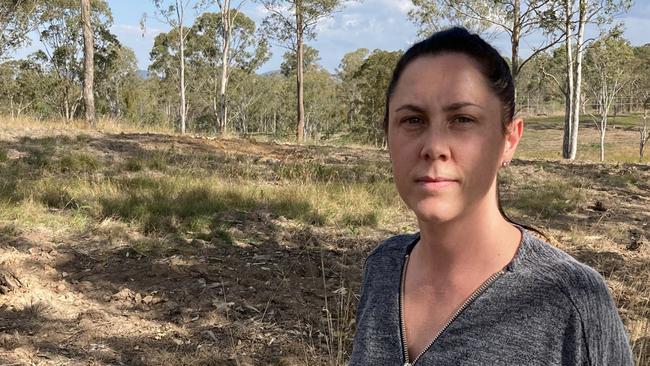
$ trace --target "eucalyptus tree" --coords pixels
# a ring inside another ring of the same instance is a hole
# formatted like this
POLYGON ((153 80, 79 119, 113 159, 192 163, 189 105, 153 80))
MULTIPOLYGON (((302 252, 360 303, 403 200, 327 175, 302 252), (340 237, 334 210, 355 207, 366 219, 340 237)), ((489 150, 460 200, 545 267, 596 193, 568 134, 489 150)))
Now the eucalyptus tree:
POLYGON ((368 55, 370 51, 366 48, 359 48, 359 49, 346 53, 343 57, 336 71, 336 75, 340 82, 338 86, 338 96, 341 102, 345 104, 345 119, 348 128, 352 128, 353 122, 358 114, 360 105, 362 101, 359 89, 359 80, 354 77, 368 55))
MULTIPOLYGON (((318 62, 321 60, 318 50, 306 44, 305 43, 303 51, 303 71, 307 73, 310 69, 319 68, 318 62)), ((296 55, 293 51, 289 51, 284 53, 282 57, 283 61, 280 66, 280 72, 284 77, 289 77, 295 74, 297 70, 297 60, 296 55)))
POLYGON ((554 112, 555 105, 562 105, 565 91, 562 74, 564 69, 564 55, 563 48, 557 47, 550 52, 548 51, 538 54, 519 75, 517 86, 519 93, 519 98, 518 102, 520 110, 528 114, 546 114, 554 112))
MULTIPOLYGON (((330 135, 334 129, 338 127, 337 122, 342 120, 343 105, 339 101, 337 97, 337 85, 340 82, 319 64, 320 58, 319 51, 305 44, 303 64, 304 78, 305 113, 305 137, 312 139, 316 139, 325 138, 330 135)), ((283 61, 280 68, 281 74, 288 78, 296 72, 297 68, 297 60, 294 53, 290 52, 286 52, 283 56, 283 61)))
POLYGON ((91 15, 90 17, 91 9, 90 0, 81 0, 81 22, 84 46, 83 49, 83 94, 85 114, 85 119, 95 128, 95 107, 93 87, 94 85, 94 44, 92 30, 91 15))
MULTIPOLYGON (((230 0, 203 0, 203 4, 212 5, 216 5, 218 11, 215 16, 218 19, 212 19, 211 22, 214 27, 211 37, 214 41, 220 55, 221 61, 219 65, 220 71, 219 96, 218 128, 222 133, 227 129, 228 123, 228 113, 227 88, 230 78, 230 70, 233 66, 233 60, 237 58, 235 54, 253 46, 251 42, 255 29, 255 23, 241 11, 242 6, 246 3, 246 0, 239 0, 234 3, 230 0), (252 33, 246 32, 251 29, 250 25, 252 25, 252 33), (246 19, 239 20, 240 16, 246 19)), ((265 49, 264 54, 268 51, 265 37, 258 38, 260 49, 265 49)))
MULTIPOLYGON (((153 0, 156 10, 155 14, 159 20, 169 25, 175 32, 178 45, 178 52, 177 56, 179 61, 178 77, 180 130, 183 135, 186 131, 187 117, 186 83, 185 82, 185 44, 187 36, 187 28, 185 28, 187 13, 192 4, 197 5, 193 0, 153 0)), ((141 23, 144 26, 146 22, 147 15, 145 14, 141 23)))
POLYGON ((634 55, 632 47, 627 40, 623 39, 620 33, 617 29, 590 45, 587 50, 587 56, 588 62, 586 66, 587 88, 597 113, 590 113, 600 133, 600 160, 605 161, 605 136, 608 125, 608 115, 619 93, 636 79, 630 66, 634 63, 634 55))
MULTIPOLYGON (((61 116, 68 120, 72 119, 76 114, 81 104, 82 98, 81 86, 83 70, 82 64, 83 50, 81 12, 78 0, 54 0, 44 3, 44 9, 39 28, 39 34, 43 50, 34 54, 34 59, 38 60, 51 72, 58 78, 56 89, 52 94, 52 102, 61 107, 61 116)), ((96 59, 94 63, 95 67, 111 58, 108 49, 119 44, 118 39, 109 31, 112 23, 112 14, 105 0, 94 0, 90 15, 91 21, 94 25, 92 30, 94 41, 93 45, 96 59)))
POLYGON ((0 0, 0 60, 6 59, 8 52, 14 50, 22 45, 30 42, 29 33, 35 30, 39 23, 38 21, 42 12, 42 0, 0 0))
POLYGON ((611 24, 614 18, 618 13, 628 10, 633 0, 562 0, 562 6, 555 15, 560 21, 556 23, 566 36, 564 45, 566 57, 565 74, 565 118, 563 140, 563 158, 572 160, 576 157, 578 141, 578 133, 580 117, 580 103, 582 99, 582 72, 584 52, 590 40, 585 40, 585 28, 588 23, 601 27, 611 24))
POLYGON ((320 20, 329 17, 342 6, 343 0, 256 0, 265 7, 268 14, 263 22, 265 33, 285 47, 295 53, 297 61, 296 76, 296 87, 297 101, 296 105, 297 119, 296 135, 298 143, 302 142, 304 138, 305 119, 304 98, 304 41, 314 39, 316 35, 316 26, 320 20))
POLYGON ((47 89, 47 80, 39 65, 31 60, 27 59, 21 60, 11 60, 0 64, 0 106, 4 107, 1 113, 6 113, 10 115, 12 119, 19 117, 27 111, 33 110, 44 94, 47 89))
POLYGON ((499 33, 504 32, 509 36, 511 49, 511 65, 513 76, 516 80, 523 67, 538 54, 547 50, 561 42, 564 38, 564 34, 560 32, 555 32, 554 22, 556 22, 555 14, 559 5, 558 0, 412 0, 414 7, 409 13, 410 19, 420 26, 420 34, 426 34, 450 25, 460 25, 478 33, 495 32, 499 33), (532 48, 531 54, 526 57, 521 57, 520 46, 523 42, 532 48))
POLYGON ((382 126, 384 117, 385 95, 394 68, 402 54, 402 51, 394 51, 374 50, 364 61, 360 66, 353 77, 358 80, 358 84, 361 98, 360 113, 363 123, 357 126, 353 131, 362 138, 366 142, 371 142, 378 146, 384 146, 386 142, 382 126))
MULTIPOLYGON (((99 81, 95 88, 95 93, 98 97, 96 107, 99 114, 109 115, 114 118, 128 118, 130 113, 138 102, 136 99, 132 99, 134 95, 139 95, 133 89, 144 88, 144 80, 137 75, 137 59, 133 50, 122 45, 117 45, 111 44, 106 51, 98 54, 96 71, 99 81)), ((140 115, 133 121, 140 121, 144 118, 140 115)))
POLYGON ((197 18, 189 33, 188 45, 189 59, 195 69, 206 69, 208 74, 201 78, 209 83, 210 89, 215 91, 208 94, 212 100, 213 109, 218 121, 218 130, 222 132, 226 131, 228 127, 227 118, 228 103, 227 98, 227 85, 230 79, 231 69, 235 68, 248 73, 255 72, 270 56, 267 40, 256 32, 256 25, 254 21, 244 14, 235 9, 229 9, 227 15, 220 13, 205 13, 197 18), (218 79, 217 74, 221 74, 218 79))
POLYGON ((634 72, 636 79, 630 90, 631 101, 636 99, 635 104, 639 105, 643 111, 643 115, 640 121, 639 132, 639 162, 643 160, 645 148, 650 140, 650 127, 648 124, 648 120, 650 109, 650 44, 637 47, 633 47, 636 60, 636 65, 634 72))

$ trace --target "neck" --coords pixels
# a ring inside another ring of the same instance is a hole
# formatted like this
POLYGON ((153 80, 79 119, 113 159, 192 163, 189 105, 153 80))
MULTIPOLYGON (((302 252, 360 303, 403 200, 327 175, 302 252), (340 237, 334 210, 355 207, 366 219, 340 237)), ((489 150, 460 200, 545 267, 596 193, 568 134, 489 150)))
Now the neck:
POLYGON ((501 215, 495 201, 490 202, 483 202, 481 206, 467 214, 447 222, 431 222, 419 221, 420 233, 420 241, 414 250, 418 260, 428 268, 431 274, 443 278, 451 278, 469 273, 494 273, 507 265, 516 253, 521 237, 521 233, 501 215))

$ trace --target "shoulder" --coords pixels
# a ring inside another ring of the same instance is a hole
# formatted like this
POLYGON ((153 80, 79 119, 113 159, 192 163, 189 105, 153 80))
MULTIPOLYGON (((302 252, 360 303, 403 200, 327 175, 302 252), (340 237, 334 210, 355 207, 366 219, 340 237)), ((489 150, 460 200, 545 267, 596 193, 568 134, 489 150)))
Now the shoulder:
POLYGON ((602 276, 595 270, 589 266, 580 262, 562 250, 526 232, 522 241, 519 271, 540 281, 553 283, 557 289, 561 291, 576 305, 586 302, 605 300, 611 298, 606 284, 602 276))
POLYGON ((403 257, 407 253, 410 246, 419 239, 419 234, 400 234, 389 238, 383 241, 379 244, 371 251, 366 260, 366 262, 375 258, 387 256, 392 257, 403 257))
POLYGON ((580 262, 565 252, 542 240, 525 233, 521 248, 524 252, 521 256, 518 271, 529 279, 541 285, 540 287, 550 291, 547 295, 547 301, 568 304, 579 320, 583 338, 592 364, 603 364, 604 360, 609 360, 604 363, 628 365, 630 355, 628 339, 616 306, 609 289, 603 277, 595 270, 589 266, 580 262))

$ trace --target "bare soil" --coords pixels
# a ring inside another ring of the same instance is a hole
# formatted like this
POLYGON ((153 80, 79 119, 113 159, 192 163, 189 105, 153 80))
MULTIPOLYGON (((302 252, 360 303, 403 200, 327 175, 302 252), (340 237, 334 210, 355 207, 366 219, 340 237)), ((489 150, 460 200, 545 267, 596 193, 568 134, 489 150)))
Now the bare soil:
MULTIPOLYGON (((404 229, 414 229, 412 218, 406 216, 393 227, 348 227, 304 225, 266 210, 228 212, 217 219, 229 222, 230 241, 216 234, 210 238, 163 237, 170 249, 157 254, 143 251, 136 244, 147 237, 116 218, 109 217, 74 235, 55 231, 51 226, 0 220, 0 365, 264 365, 343 364, 349 352, 364 257, 379 241, 404 229)), ((563 163, 550 160, 515 160, 511 178, 504 188, 505 205, 516 200, 521 186, 570 176, 583 185, 584 199, 572 211, 546 218, 524 210, 515 212, 516 219, 534 223, 551 236, 552 242, 598 270, 606 277, 636 348, 637 360, 650 361, 649 297, 647 280, 650 274, 650 165, 634 164, 563 163)), ((85 132, 88 146, 101 158, 122 161, 151 151, 175 149, 180 156, 212 155, 222 157, 240 157, 261 173, 256 176, 271 180, 268 166, 295 161, 309 161, 330 166, 347 166, 366 163, 387 164, 386 152, 374 149, 286 145, 239 139, 216 139, 148 134, 109 134, 85 132)), ((50 130, 29 129, 0 132, 0 146, 7 152, 7 159, 21 159, 31 153, 28 147, 53 134, 50 130)), ((58 136, 78 137, 80 131, 59 131, 58 136)))

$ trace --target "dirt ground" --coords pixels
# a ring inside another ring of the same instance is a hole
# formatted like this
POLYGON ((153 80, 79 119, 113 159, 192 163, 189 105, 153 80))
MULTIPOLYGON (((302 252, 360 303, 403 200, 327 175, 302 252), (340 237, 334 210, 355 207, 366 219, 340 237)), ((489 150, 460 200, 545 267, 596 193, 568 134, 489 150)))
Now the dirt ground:
MULTIPOLYGON (((412 218, 405 216, 391 227, 357 227, 304 225, 266 209, 225 213, 214 219, 230 223, 228 241, 215 232, 213 237, 161 237, 172 249, 154 255, 133 244, 150 239, 118 218, 109 216, 74 235, 59 231, 49 223, 24 225, 14 220, 0 220, 0 365, 274 365, 343 364, 349 352, 364 257, 379 241, 404 229, 414 230, 412 218)), ((538 223, 557 245, 599 270, 607 279, 635 344, 638 360, 650 361, 650 304, 647 281, 650 271, 650 165, 634 164, 561 163, 549 160, 515 160, 511 177, 504 187, 505 206, 516 199, 520 186, 570 176, 582 185, 582 201, 570 212, 544 217, 524 208, 514 213, 517 218, 538 223)), ((219 139, 143 134, 106 134, 85 131, 85 140, 100 157, 122 159, 145 152, 173 148, 186 157, 205 154, 246 160, 263 178, 267 167, 292 161, 310 161, 329 166, 353 166, 369 161, 386 165, 388 156, 381 150, 275 144, 238 139, 219 139)), ((52 134, 51 130, 16 130, 0 132, 0 145, 7 153, 7 159, 25 159, 30 153, 26 146, 52 134)), ((63 131, 56 134, 77 137, 80 131, 63 131)))

